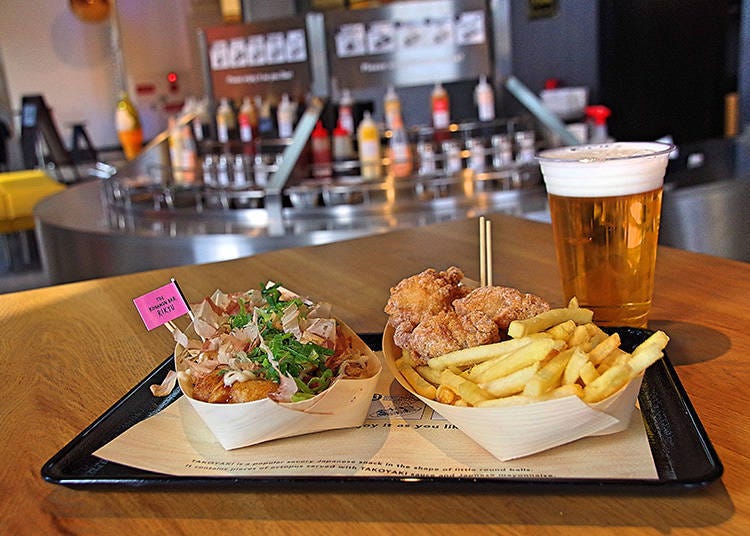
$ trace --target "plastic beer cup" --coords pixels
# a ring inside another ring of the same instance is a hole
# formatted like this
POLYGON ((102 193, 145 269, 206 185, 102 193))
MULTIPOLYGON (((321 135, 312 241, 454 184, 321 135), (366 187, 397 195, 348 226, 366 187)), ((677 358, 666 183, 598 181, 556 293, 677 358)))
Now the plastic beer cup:
POLYGON ((565 300, 576 297, 580 305, 594 310, 594 321, 599 325, 645 327, 652 299, 664 176, 672 145, 653 142, 619 142, 607 144, 574 146, 543 151, 538 157, 547 190, 556 252, 565 300))

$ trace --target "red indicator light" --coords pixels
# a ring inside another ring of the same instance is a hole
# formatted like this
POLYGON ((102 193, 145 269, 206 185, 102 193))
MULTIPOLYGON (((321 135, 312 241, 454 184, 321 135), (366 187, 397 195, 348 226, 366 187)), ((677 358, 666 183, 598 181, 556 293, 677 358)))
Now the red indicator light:
POLYGON ((178 77, 177 73, 173 72, 169 72, 167 75, 167 80, 170 84, 174 84, 178 81, 178 77))

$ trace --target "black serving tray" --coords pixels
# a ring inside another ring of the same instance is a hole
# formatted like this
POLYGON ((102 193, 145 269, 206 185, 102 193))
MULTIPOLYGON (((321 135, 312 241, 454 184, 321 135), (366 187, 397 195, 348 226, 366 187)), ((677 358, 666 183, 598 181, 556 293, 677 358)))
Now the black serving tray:
MULTIPOLYGON (((159 382, 173 366, 173 356, 167 359, 49 460, 41 469, 42 476, 47 482, 78 488, 124 489, 129 488, 219 488, 268 490, 274 488, 280 491, 299 486, 309 489, 339 489, 346 485, 355 490, 374 490, 379 488, 409 490, 476 490, 487 486, 498 489, 528 490, 559 489, 585 491, 590 489, 624 491, 642 488, 673 491, 700 488, 719 478, 723 472, 723 467, 667 355, 646 370, 639 395, 639 403, 658 476, 654 479, 596 479, 584 478, 546 479, 478 478, 437 477, 415 479, 411 478, 358 476, 346 477, 178 477, 141 470, 101 459, 91 454, 136 423, 157 413, 181 396, 180 390, 176 389, 166 398, 155 398, 148 387, 159 382)), ((616 328, 621 337, 623 349, 630 351, 653 332, 632 328, 616 328)), ((360 334, 364 341, 374 350, 381 348, 381 334, 360 334)))

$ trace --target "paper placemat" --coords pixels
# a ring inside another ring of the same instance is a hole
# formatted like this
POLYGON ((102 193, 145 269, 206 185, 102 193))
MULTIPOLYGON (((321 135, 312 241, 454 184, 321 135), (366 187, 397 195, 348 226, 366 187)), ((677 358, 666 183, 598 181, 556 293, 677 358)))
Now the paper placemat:
POLYGON ((357 428, 329 431, 273 441, 230 451, 224 450, 194 411, 184 396, 161 412, 137 424, 95 452, 96 456, 116 463, 173 476, 261 477, 380 477, 415 478, 438 477, 454 478, 613 479, 658 479, 641 413, 636 408, 627 430, 610 435, 590 437, 526 457, 504 462, 499 461, 453 425, 409 393, 384 368, 364 424, 357 428))

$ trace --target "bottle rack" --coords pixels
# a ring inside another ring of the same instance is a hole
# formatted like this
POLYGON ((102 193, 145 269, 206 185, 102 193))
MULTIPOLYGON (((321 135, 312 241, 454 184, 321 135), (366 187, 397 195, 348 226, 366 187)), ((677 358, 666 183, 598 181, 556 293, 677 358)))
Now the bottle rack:
MULTIPOLYGON (((251 144, 234 141, 222 143, 211 141, 200 143, 195 169, 180 169, 162 161, 150 164, 144 173, 119 178, 121 172, 106 183, 105 192, 109 204, 119 210, 144 214, 156 213, 230 215, 235 219, 246 211, 261 211, 263 216, 248 218, 275 222, 281 226, 297 217, 328 217, 333 210, 340 211, 345 207, 358 211, 429 209, 434 203, 467 202, 495 193, 542 187, 542 179, 534 157, 537 147, 535 136, 526 119, 512 118, 483 122, 469 121, 454 123, 444 130, 418 125, 407 130, 413 161, 413 174, 399 179, 388 172, 391 163, 387 157, 382 159, 383 175, 381 179, 365 181, 360 174, 358 159, 331 162, 331 177, 320 178, 309 159, 309 137, 322 109, 322 103, 305 110, 292 138, 278 139, 259 139, 251 144), (175 177, 189 177, 191 181, 175 182, 175 177)), ((381 130, 382 144, 385 148, 392 132, 381 130)))
MULTIPOLYGON (((383 178, 378 180, 365 180, 359 174, 359 161, 352 160, 333 163, 333 176, 326 179, 303 179, 287 186, 285 190, 286 204, 293 208, 308 210, 318 207, 331 207, 345 205, 368 205, 406 203, 454 197, 469 197, 483 192, 502 191, 541 186, 541 177, 535 159, 537 145, 534 133, 521 118, 513 118, 487 122, 463 122, 452 124, 449 129, 436 130, 430 127, 418 126, 407 130, 413 157, 413 173, 405 178, 397 178, 388 172, 391 163, 387 157, 382 158, 383 178)), ((386 146, 392 132, 384 130, 382 146, 386 146)))

